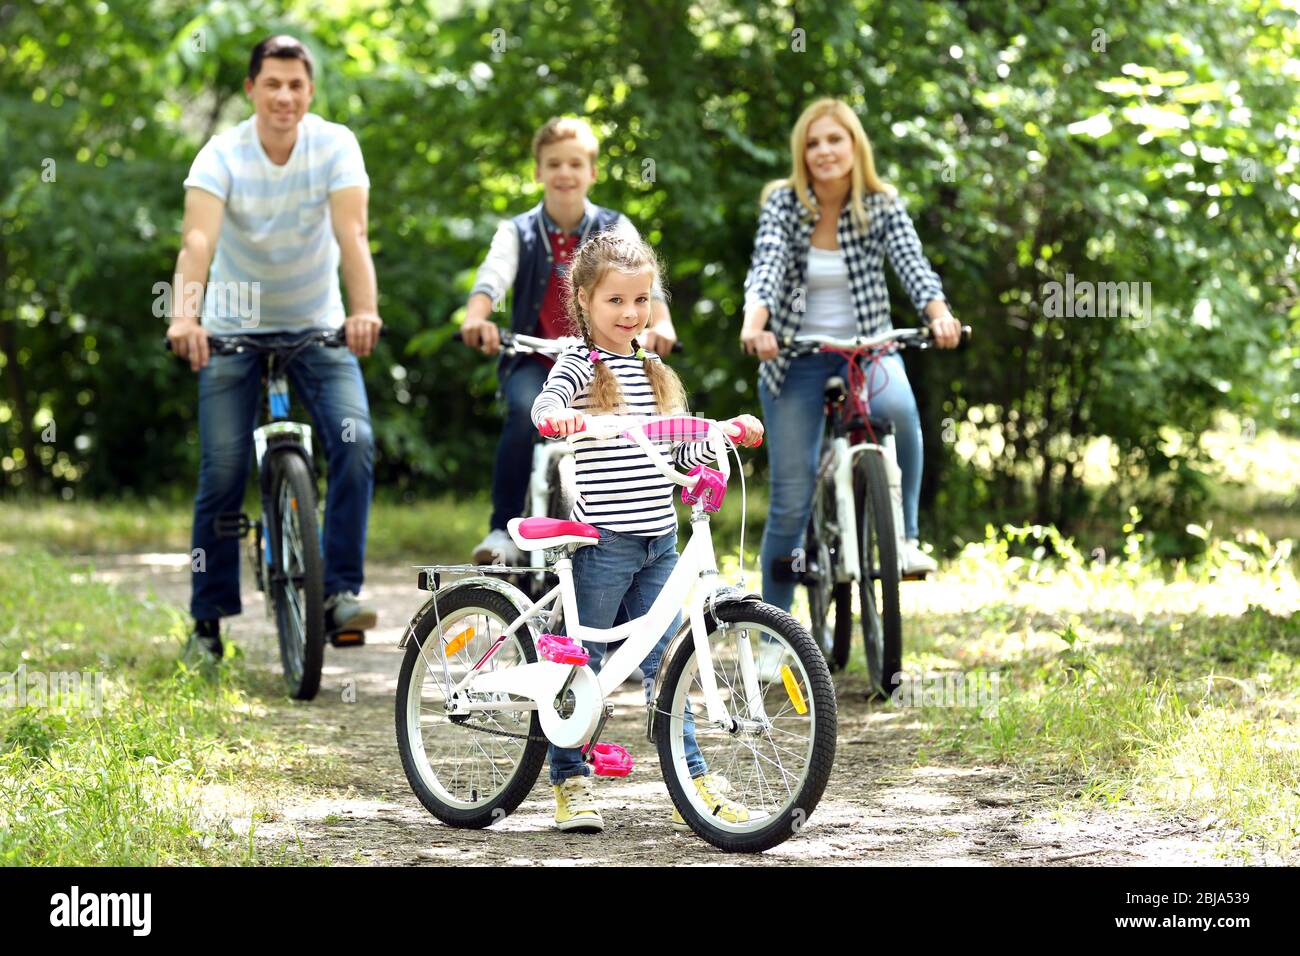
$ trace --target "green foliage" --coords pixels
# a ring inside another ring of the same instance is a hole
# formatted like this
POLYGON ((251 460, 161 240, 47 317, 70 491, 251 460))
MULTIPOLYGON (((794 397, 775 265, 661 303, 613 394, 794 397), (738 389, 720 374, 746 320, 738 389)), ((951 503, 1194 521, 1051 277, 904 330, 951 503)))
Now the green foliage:
MULTIPOLYGON (((757 409, 754 366, 735 345, 761 184, 788 171, 788 131, 803 105, 820 94, 845 97, 863 116, 883 176, 904 194, 958 316, 978 329, 964 356, 925 355, 909 369, 924 413, 933 529, 943 539, 980 527, 984 516, 1068 527, 1105 507, 1081 482, 1086 441, 1107 435, 1116 447, 1118 492, 1160 527, 1184 527, 1209 489, 1195 440, 1222 407, 1263 423, 1295 421, 1300 313, 1294 286, 1294 152, 1300 139, 1296 14, 1273 0, 1166 4, 1080 0, 1058 3, 719 2, 587 0, 462 4, 116 0, 110 4, 41 3, 6 6, 0 74, 0 455, 5 486, 99 496, 193 482, 197 457, 194 378, 162 354, 153 285, 170 278, 187 164, 208 135, 248 114, 240 88, 249 47, 265 34, 285 29, 308 37, 319 60, 316 111, 357 131, 372 179, 372 241, 389 335, 364 368, 375 418, 380 486, 415 495, 485 488, 497 433, 494 369, 447 339, 497 220, 539 200, 529 148, 532 131, 553 113, 586 113, 604 139, 596 201, 625 210, 665 255, 676 323, 687 350, 675 363, 706 415, 757 409), (1150 282, 1149 316, 1090 318, 1045 315, 1046 283, 1150 282), (943 433, 975 411, 1006 447, 987 467, 961 463, 943 433)), ((916 321, 895 287, 895 324, 916 321)))

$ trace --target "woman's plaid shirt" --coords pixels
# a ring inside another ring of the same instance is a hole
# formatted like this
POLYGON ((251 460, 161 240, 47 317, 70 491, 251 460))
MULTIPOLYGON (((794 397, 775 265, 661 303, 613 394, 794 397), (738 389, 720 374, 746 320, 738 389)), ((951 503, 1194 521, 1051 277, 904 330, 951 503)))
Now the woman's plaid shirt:
MULTIPOLYGON (((941 283, 922 251, 920 240, 901 199, 886 193, 871 193, 864 198, 869 221, 865 231, 855 225, 847 201, 838 222, 837 237, 845 258, 859 334, 868 336, 892 329, 889 300, 883 264, 886 255, 919 313, 931 300, 944 298, 941 283)), ((760 303, 769 310, 768 328, 780 340, 799 332, 805 310, 806 296, 805 277, 810 239, 816 220, 800 202, 791 186, 775 190, 762 207, 750 270, 745 281, 746 309, 760 303)), ((784 354, 760 364, 760 379, 774 397, 779 395, 790 360, 784 354)))

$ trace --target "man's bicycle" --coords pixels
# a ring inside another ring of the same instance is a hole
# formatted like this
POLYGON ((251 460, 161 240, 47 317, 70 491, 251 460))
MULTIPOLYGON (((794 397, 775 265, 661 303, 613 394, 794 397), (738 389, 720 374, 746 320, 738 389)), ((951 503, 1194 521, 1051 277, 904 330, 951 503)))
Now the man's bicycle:
POLYGON ((435 592, 411 621, 400 642, 406 649, 399 677, 395 711, 398 745, 407 779, 424 806, 438 819, 455 827, 484 828, 511 813, 531 790, 545 759, 548 741, 562 747, 582 748, 598 775, 626 776, 633 762, 625 749, 600 739, 613 707, 606 701, 652 650, 680 611, 686 616, 662 657, 646 725, 674 805, 697 835, 727 851, 758 852, 777 845, 801 829, 825 790, 836 748, 836 704, 827 664, 806 630, 790 615, 719 579, 708 515, 720 509, 729 477, 728 440, 719 422, 693 417, 609 417, 584 418, 584 428, 568 442, 623 436, 637 444, 665 477, 682 486, 682 500, 691 506, 691 537, 663 590, 645 615, 608 629, 586 628, 578 618, 571 557, 577 548, 598 543, 599 529, 579 522, 538 517, 510 521, 509 532, 522 550, 541 551, 559 582, 537 601, 477 566, 426 566, 419 571, 419 587, 435 592), (713 816, 691 781, 685 741, 692 732, 707 764, 728 776, 728 799, 746 806, 749 819, 736 823, 713 816), (701 465, 681 475, 652 443, 665 439, 708 441, 720 470, 701 465), (594 673, 582 643, 623 642, 594 673), (776 649, 762 669, 755 660, 760 644, 776 649), (441 574, 451 572, 477 575, 442 585, 441 574))
POLYGON ((267 616, 276 621, 284 679, 290 696, 300 700, 313 700, 319 689, 326 637, 337 647, 364 644, 364 632, 355 630, 327 630, 316 468, 312 456, 312 426, 290 419, 289 388, 285 370, 297 355, 309 347, 346 347, 344 331, 315 331, 291 341, 270 341, 259 335, 210 336, 209 345, 212 355, 253 353, 265 356, 263 379, 266 388, 268 421, 252 433, 262 501, 262 516, 252 519, 242 512, 217 516, 218 535, 241 538, 254 532, 250 557, 258 590, 267 595, 267 616))
MULTIPOLYGON (((783 342, 786 354, 796 357, 824 351, 847 358, 847 381, 836 375, 825 386, 827 434, 818 468, 804 552, 790 567, 807 589, 813 636, 833 669, 844 668, 850 657, 853 629, 852 598, 856 584, 869 679, 874 694, 887 698, 899 683, 902 660, 902 624, 899 597, 899 580, 925 575, 903 576, 901 559, 904 545, 901 481, 895 450, 892 424, 871 416, 870 399, 882 358, 901 349, 929 349, 933 344, 929 328, 895 330, 868 338, 835 339, 827 336, 796 336, 783 342)), ((963 341, 970 336, 970 326, 962 329, 963 341)))

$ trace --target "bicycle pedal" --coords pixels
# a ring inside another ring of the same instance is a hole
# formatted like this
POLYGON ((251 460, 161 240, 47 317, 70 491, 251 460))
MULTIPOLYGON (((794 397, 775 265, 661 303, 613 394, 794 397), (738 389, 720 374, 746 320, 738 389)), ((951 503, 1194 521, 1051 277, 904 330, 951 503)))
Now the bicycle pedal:
POLYGON ((340 631, 330 635, 331 644, 335 647, 353 647, 365 645, 365 631, 340 631))
POLYGON ((900 580, 905 581, 923 581, 929 578, 930 572, 928 571, 918 571, 916 572, 906 572, 901 575, 900 580))
POLYGON ((588 663, 590 656, 589 652, 573 642, 572 638, 562 635, 542 634, 537 646, 539 656, 548 661, 563 664, 582 666, 588 663))
MULTIPOLYGON (((588 755, 588 759, 592 762, 594 775, 602 776, 625 777, 630 774, 633 768, 633 759, 629 752, 622 746, 610 743, 597 743, 588 755)), ((588 749, 585 745, 582 750, 585 755, 588 749)))

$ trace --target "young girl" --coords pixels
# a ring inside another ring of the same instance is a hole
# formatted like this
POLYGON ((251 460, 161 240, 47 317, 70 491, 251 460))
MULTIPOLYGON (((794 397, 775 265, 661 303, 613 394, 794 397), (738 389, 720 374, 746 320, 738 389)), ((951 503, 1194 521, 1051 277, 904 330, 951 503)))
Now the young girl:
MULTIPOLYGON (((591 238, 574 253, 568 278, 568 315, 585 342, 559 357, 531 411, 535 426, 549 421, 562 437, 577 431, 585 413, 633 415, 686 414, 686 398, 680 381, 658 356, 637 344, 650 318, 651 292, 660 269, 654 252, 633 231, 615 228, 591 238)), ((620 438, 579 444, 575 451, 578 497, 572 518, 599 528, 600 543, 576 549, 572 562, 579 617, 584 626, 611 628, 621 607, 629 620, 646 614, 676 565, 676 518, 672 497, 676 486, 663 477, 635 444, 620 438)), ((556 798, 555 824, 561 830, 594 833, 604 828, 581 751, 550 746, 550 778, 556 798)), ((736 823, 748 819, 746 808, 726 798, 727 780, 707 768, 688 725, 686 756, 697 791, 714 814, 736 823)), ((659 442, 676 466, 684 470, 709 460, 706 442, 659 442)), ((654 697, 653 677, 671 634, 680 626, 680 614, 642 664, 647 703, 654 697)), ((763 427, 753 416, 743 415, 729 421, 733 435, 746 445, 761 441, 763 427)), ((590 645, 592 666, 599 666, 605 645, 590 645)), ((673 826, 686 830, 684 820, 674 811, 673 826)))

